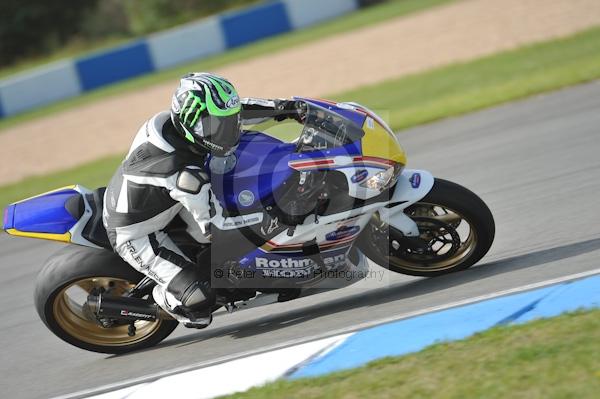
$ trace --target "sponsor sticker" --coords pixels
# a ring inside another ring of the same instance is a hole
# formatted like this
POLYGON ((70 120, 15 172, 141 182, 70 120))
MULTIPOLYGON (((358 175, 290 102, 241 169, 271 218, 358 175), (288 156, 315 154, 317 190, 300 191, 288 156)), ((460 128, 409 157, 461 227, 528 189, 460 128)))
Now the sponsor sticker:
POLYGON ((278 217, 274 217, 276 218, 271 219, 268 226, 263 226, 261 227, 261 231, 263 235, 269 235, 274 231, 279 228, 279 226, 278 217))
POLYGON ((255 197, 253 192, 249 190, 244 190, 239 193, 238 198, 239 203, 243 206, 249 206, 253 204, 255 200, 255 197))
POLYGON ((366 169, 361 169, 363 170, 359 170, 351 177, 351 181, 354 183, 359 183, 366 179, 369 173, 368 172, 366 169))
POLYGON ((235 217, 227 218, 222 224, 224 229, 238 228, 239 227, 260 223, 262 220, 262 214, 253 214, 251 215, 244 215, 235 217))
POLYGON ((421 182, 421 178, 420 173, 413 173, 413 174, 409 179, 410 184, 411 182, 411 187, 415 189, 419 187, 421 182))
POLYGON ((331 232, 326 235, 326 241, 334 241, 339 240, 350 237, 358 233, 361 227, 354 225, 352 226, 341 226, 335 231, 331 232))
POLYGON ((367 127, 370 129, 374 129, 375 125, 374 127, 374 121, 371 117, 367 117, 366 120, 367 127))
MULTIPOLYGON (((255 260, 256 268, 261 271, 264 277, 295 278, 310 277, 312 273, 316 272, 318 269, 313 260, 306 258, 278 258, 278 259, 258 257, 255 260)), ((327 270, 332 270, 338 267, 345 265, 346 259, 345 253, 333 256, 323 257, 323 262, 327 270)))
POLYGON ((226 108, 233 108, 237 107, 240 103, 240 100, 238 96, 233 96, 228 100, 226 104, 226 108))
POLYGON ((155 316, 150 314, 146 314, 135 312, 131 312, 127 310, 121 310, 120 313, 122 316, 135 317, 146 319, 153 319, 157 318, 155 316))

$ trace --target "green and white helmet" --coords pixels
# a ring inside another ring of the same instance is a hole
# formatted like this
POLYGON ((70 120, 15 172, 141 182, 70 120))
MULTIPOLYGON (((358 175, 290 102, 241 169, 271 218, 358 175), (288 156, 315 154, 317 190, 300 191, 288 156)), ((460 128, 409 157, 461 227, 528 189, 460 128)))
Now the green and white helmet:
POLYGON ((228 80, 210 73, 191 73, 181 78, 179 86, 172 97, 171 118, 176 129, 190 144, 205 152, 209 152, 216 156, 227 156, 234 151, 239 143, 241 132, 240 99, 235 88, 228 80))

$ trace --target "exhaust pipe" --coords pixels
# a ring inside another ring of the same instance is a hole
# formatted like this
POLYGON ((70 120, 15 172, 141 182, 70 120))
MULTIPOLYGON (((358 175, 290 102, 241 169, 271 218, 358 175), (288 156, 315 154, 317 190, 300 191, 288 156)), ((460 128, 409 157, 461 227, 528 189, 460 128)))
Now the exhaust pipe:
POLYGON ((106 297, 101 294, 97 296, 93 295, 88 296, 87 303, 90 310, 97 319, 112 319, 134 321, 138 320, 155 321, 160 317, 161 310, 157 304, 149 302, 145 299, 129 297, 106 297))

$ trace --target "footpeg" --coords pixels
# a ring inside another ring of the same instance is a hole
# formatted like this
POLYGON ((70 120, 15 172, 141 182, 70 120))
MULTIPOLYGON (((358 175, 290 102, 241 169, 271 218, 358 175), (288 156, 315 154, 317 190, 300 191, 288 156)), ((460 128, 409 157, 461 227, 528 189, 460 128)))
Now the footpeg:
POLYGON ((187 322, 183 323, 186 328, 203 329, 209 326, 212 322, 212 314, 205 318, 198 318, 189 322, 187 322))

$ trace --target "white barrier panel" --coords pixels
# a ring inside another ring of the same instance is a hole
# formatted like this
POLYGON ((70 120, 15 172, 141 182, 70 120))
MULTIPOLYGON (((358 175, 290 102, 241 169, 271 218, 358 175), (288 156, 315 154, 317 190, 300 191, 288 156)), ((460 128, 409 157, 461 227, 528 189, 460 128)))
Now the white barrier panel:
POLYGON ((293 29, 297 29, 301 28, 336 17, 355 10, 359 9, 358 0, 282 0, 287 9, 289 18, 293 29))
POLYGON ((219 21, 218 17, 212 17, 198 22, 182 26, 150 36, 147 41, 155 68, 159 70, 163 69, 225 51, 226 46, 222 30, 219 21))
POLYGON ((48 65, 36 70, 0 82, 0 98, 3 105, 3 110, 5 115, 12 115, 26 110, 44 105, 75 96, 81 93, 79 81, 73 62, 69 60, 48 65))

